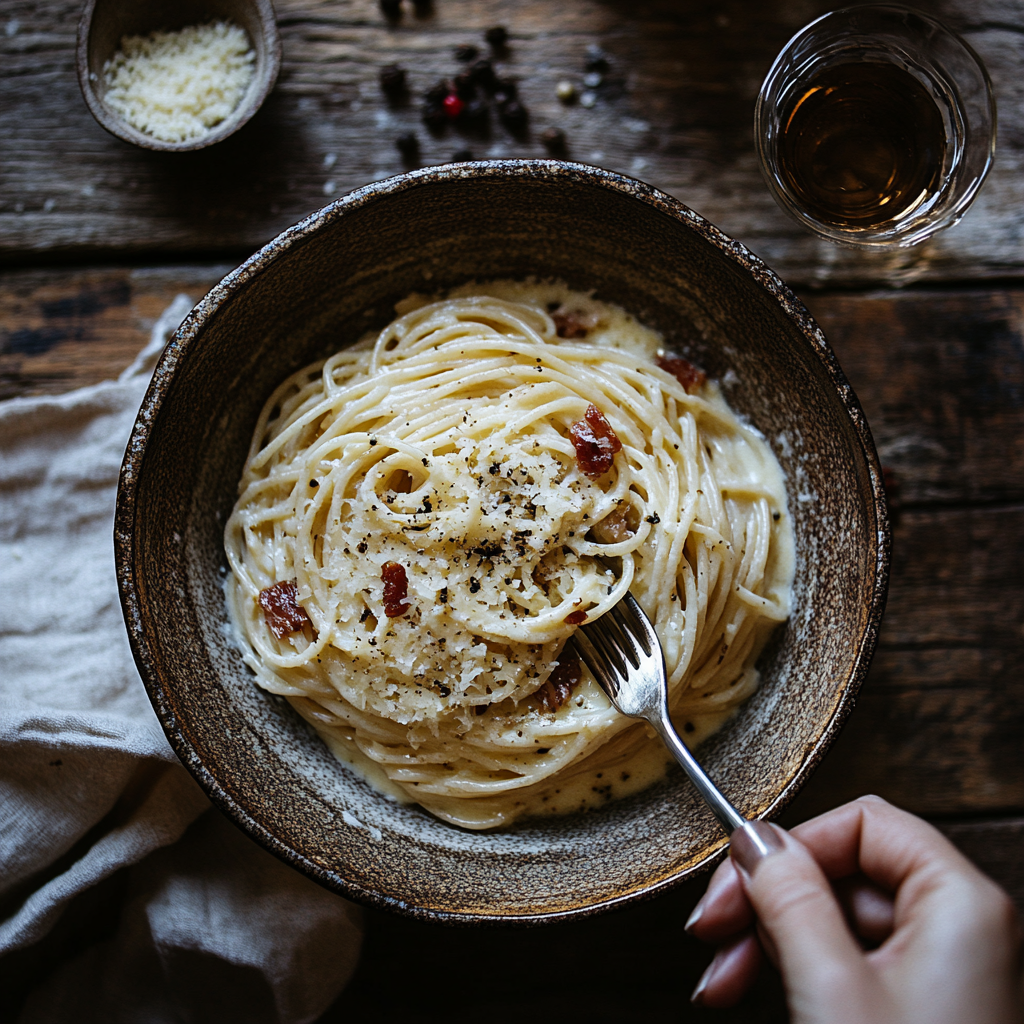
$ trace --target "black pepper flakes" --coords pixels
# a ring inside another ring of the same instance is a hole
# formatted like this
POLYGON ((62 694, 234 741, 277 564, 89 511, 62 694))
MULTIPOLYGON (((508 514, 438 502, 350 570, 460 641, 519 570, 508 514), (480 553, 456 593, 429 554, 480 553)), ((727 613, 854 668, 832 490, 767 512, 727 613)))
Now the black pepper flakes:
POLYGON ((646 522, 653 525, 659 523, 660 519, 659 515, 655 512, 646 518, 646 522))
POLYGON ((472 594, 476 594, 481 588, 481 584, 477 578, 471 576, 469 589, 472 594))

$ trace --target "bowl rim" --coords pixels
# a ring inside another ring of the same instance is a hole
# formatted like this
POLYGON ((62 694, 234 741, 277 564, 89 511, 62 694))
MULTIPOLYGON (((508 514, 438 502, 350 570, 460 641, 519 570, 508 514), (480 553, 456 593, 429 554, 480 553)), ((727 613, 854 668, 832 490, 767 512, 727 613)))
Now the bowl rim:
POLYGON ((807 341, 828 376, 849 419, 872 481, 870 511, 874 514, 876 551, 870 604, 854 654, 848 682, 815 744, 807 750, 796 772, 758 818, 774 819, 800 790, 848 719, 874 654, 887 595, 891 554, 891 534, 880 463, 865 415, 823 333, 801 301, 759 257, 673 197, 644 182, 599 167, 566 161, 503 159, 423 168, 368 184, 321 208, 275 237, 228 274, 197 303, 168 342, 156 366, 127 445, 119 479, 114 528, 115 563, 122 610, 134 659, 158 718, 176 754, 217 808, 271 853, 338 894, 362 904, 434 923, 476 926, 526 926, 587 917, 664 894, 718 862, 726 854, 725 842, 695 864, 631 891, 589 905, 542 913, 507 914, 440 910, 411 903, 349 881, 338 872, 321 866, 275 837, 230 795, 205 765, 178 725, 165 693, 143 626, 145 598, 135 580, 134 565, 137 488, 144 466, 147 443, 178 365, 220 307, 283 255, 324 226, 385 198, 446 180, 573 180, 636 198, 696 232, 769 293, 807 341))
MULTIPOLYGON (((280 71, 282 47, 272 0, 247 0, 256 9, 266 49, 266 57, 261 83, 253 82, 259 87, 243 96, 237 107, 221 122, 208 132, 196 138, 175 142, 166 141, 141 131, 119 116, 100 98, 93 86, 89 62, 90 42, 94 12, 99 0, 86 0, 77 27, 75 62, 81 93, 90 112, 101 127, 123 141, 157 152, 191 152, 206 148, 232 135, 247 123, 260 109, 276 82, 280 71)), ((259 75, 260 69, 258 63, 254 72, 259 75)))

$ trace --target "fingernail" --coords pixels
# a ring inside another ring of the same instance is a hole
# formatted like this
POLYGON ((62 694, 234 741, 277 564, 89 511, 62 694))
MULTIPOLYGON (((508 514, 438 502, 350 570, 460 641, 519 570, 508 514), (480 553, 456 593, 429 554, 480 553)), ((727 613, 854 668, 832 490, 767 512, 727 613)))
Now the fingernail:
POLYGON ((700 919, 704 910, 704 906, 707 896, 705 895, 695 906, 684 927, 684 931, 689 933, 700 919))
POLYGON ((726 878, 719 872, 715 872, 711 877, 706 891, 694 908, 684 927, 684 931, 688 932, 694 927, 710 904, 721 887, 725 884, 726 878))
POLYGON ((753 874, 759 863, 767 857, 784 849, 785 844, 780 830, 766 822, 752 821, 733 832, 730 842, 730 855, 739 870, 749 879, 753 874))
POLYGON ((717 953, 701 977, 691 996, 691 1003, 701 1005, 704 991, 717 970, 721 953, 717 953))

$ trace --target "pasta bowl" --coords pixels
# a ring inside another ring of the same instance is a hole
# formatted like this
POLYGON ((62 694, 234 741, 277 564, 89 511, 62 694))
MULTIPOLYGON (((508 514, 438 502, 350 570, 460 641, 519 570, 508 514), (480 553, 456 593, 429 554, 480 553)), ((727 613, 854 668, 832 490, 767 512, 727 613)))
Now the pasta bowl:
POLYGON ((840 729, 869 665, 883 609, 888 576, 889 534, 878 459, 860 407, 817 325, 779 279, 752 254, 674 199, 647 185, 601 169, 555 161, 496 161, 420 170, 359 189, 280 235, 222 281, 198 304, 166 348, 143 404, 124 458, 115 528, 117 570, 128 634, 144 682, 174 749, 217 806, 256 841, 328 888, 364 903, 434 921, 531 923, 590 914, 662 892, 712 864, 726 846, 718 824, 680 772, 643 792, 587 813, 526 819, 503 831, 470 832, 441 822, 418 807, 391 801, 338 761, 284 700, 257 688, 232 638, 225 606, 223 534, 257 417, 268 396, 288 375, 393 319, 395 302, 415 291, 438 291, 476 279, 550 277, 626 308, 722 383, 731 406, 766 436, 786 475, 797 550, 793 612, 761 656, 762 686, 698 752, 704 765, 741 812, 750 817, 772 817, 795 795, 840 729))

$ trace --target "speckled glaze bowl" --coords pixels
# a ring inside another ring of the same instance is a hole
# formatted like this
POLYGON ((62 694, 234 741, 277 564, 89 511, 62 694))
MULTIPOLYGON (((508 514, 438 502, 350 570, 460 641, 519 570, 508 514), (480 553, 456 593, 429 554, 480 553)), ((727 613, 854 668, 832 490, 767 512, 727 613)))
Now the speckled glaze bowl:
POLYGON ((259 690, 227 636, 222 535, 257 415, 270 392, 286 375, 393 318, 393 303, 409 293, 498 277, 554 276, 631 310, 722 381, 731 405, 764 431, 787 474, 798 550, 793 615, 762 658, 763 687, 698 754, 725 793, 749 816, 771 817, 792 797, 817 764, 848 714, 873 652, 888 581, 888 526, 877 458, 864 416, 822 333, 796 298, 760 260, 674 199, 642 183, 596 168, 552 161, 500 161, 426 169, 367 186, 330 205, 279 236, 222 281, 198 304, 169 344, 142 405, 123 463, 115 528, 117 569, 127 627, 141 674, 174 749, 217 806, 260 844, 332 890, 368 904, 442 922, 534 922, 589 914, 666 890, 714 861, 726 843, 719 827, 680 771, 646 792, 587 814, 527 821, 501 833, 472 833, 444 824, 417 807, 390 803, 338 762, 283 700, 259 690))

